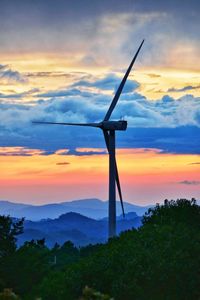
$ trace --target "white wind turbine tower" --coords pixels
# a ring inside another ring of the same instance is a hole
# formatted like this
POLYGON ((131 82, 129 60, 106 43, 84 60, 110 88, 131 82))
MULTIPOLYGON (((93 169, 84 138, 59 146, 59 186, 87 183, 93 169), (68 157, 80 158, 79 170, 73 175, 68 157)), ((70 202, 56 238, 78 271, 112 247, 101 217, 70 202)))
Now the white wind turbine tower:
POLYGON ((96 123, 67 123, 45 122, 34 122, 32 123, 43 124, 70 125, 75 126, 86 126, 100 128, 103 132, 107 149, 109 156, 109 214, 108 218, 109 222, 109 238, 116 236, 116 186, 117 186, 123 214, 124 216, 124 209, 121 189, 120 184, 118 171, 115 154, 115 148, 116 150, 115 141, 115 131, 122 131, 126 130, 127 126, 127 121, 122 120, 116 121, 110 121, 110 118, 113 111, 121 94, 127 79, 135 61, 137 57, 144 42, 144 39, 139 47, 128 68, 119 86, 115 95, 105 116, 102 122, 96 123))

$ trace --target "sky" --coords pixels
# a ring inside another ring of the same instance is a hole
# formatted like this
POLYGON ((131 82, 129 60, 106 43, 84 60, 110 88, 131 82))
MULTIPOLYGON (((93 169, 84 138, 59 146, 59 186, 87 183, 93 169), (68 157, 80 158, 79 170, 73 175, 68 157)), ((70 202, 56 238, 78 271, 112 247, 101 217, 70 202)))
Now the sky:
POLYGON ((108 158, 102 133, 98 128, 76 128, 54 125, 33 125, 32 121, 73 122, 98 122, 103 119, 124 73, 142 40, 145 41, 114 112, 111 116, 113 120, 125 119, 129 122, 127 132, 117 132, 117 158, 124 200, 141 205, 162 202, 165 198, 172 199, 183 197, 200 199, 200 67, 199 52, 200 4, 198 0, 185 1, 137 0, 81 0, 14 0, 6 1, 0 0, 0 196, 0 200, 38 204, 89 198, 108 199, 108 158))

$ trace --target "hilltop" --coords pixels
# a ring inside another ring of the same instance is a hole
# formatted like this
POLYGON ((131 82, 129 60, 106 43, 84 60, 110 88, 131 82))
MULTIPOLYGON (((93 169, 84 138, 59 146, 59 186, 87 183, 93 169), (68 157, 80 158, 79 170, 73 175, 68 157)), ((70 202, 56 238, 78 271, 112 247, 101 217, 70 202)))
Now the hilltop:
MULTIPOLYGON (((25 241, 38 240, 44 238, 48 247, 53 247, 56 242, 62 245, 66 240, 70 240, 72 242, 77 246, 81 246, 89 244, 93 244, 107 241, 108 222, 107 218, 96 220, 82 215, 78 213, 71 212, 62 215, 55 219, 49 219, 37 221, 28 221, 28 220, 24 222, 24 233, 18 237, 18 246, 23 244, 25 241)), ((124 219, 121 215, 117 219, 117 231, 118 235, 122 231, 134 228, 138 228, 141 224, 141 217, 137 216, 137 214, 133 212, 127 214, 124 219)))
MULTIPOLYGON (((107 217, 108 213, 108 202, 97 199, 84 199, 58 203, 54 203, 42 205, 34 205, 17 203, 6 201, 0 201, 0 215, 9 215, 13 217, 19 218, 24 217, 29 220, 38 221, 42 219, 46 219, 50 218, 53 219, 57 218, 61 215, 66 213, 73 212, 78 213, 84 216, 95 219, 101 219, 107 217)), ((141 216, 153 205, 146 206, 142 206, 136 205, 126 202, 124 202, 125 213, 134 212, 139 216, 141 216)), ((117 212, 118 217, 122 213, 121 209, 121 205, 118 200, 116 204, 117 212)))

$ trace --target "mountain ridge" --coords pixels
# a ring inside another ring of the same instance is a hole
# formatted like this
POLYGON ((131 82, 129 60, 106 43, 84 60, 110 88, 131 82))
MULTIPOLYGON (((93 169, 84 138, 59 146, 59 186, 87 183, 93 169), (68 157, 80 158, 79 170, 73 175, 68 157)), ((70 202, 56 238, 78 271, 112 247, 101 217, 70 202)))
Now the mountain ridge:
MULTIPOLYGON (((90 198, 91 199, 87 199, 68 201, 57 203, 53 203, 41 205, 36 205, 20 203, 13 203, 15 202, 0 200, 0 214, 4 214, 19 218, 24 217, 29 220, 36 221, 43 219, 47 219, 51 218, 54 219, 58 217, 63 214, 70 212, 75 212, 90 218, 99 219, 106 218, 108 214, 108 201, 103 201, 99 199, 95 198, 94 199, 90 198)), ((124 202, 125 213, 134 212, 139 216, 141 216, 151 207, 154 205, 142 206, 132 204, 128 202, 124 202)), ((116 205, 117 209, 117 215, 119 216, 121 213, 121 205, 118 200, 116 205)))
MULTIPOLYGON (((24 225, 24 233, 18 236, 18 245, 22 245, 25 241, 29 241, 34 240, 45 238, 47 246, 51 248, 56 242, 62 245, 62 244, 68 240, 72 241, 76 246, 83 246, 88 244, 103 243, 107 241, 108 221, 107 219, 103 219, 97 220, 84 216, 78 213, 71 212, 62 215, 55 219, 45 219, 38 221, 33 221, 25 220, 24 225)), ((137 216, 136 213, 127 213, 126 218, 122 218, 122 215, 117 218, 117 234, 121 233, 120 232, 141 226, 141 221, 142 217, 137 216)))

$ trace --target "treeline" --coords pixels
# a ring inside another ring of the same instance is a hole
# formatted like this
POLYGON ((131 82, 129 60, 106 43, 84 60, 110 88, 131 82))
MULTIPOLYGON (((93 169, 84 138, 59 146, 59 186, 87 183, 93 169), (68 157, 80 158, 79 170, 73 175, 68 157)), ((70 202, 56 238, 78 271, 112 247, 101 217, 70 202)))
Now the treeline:
POLYGON ((45 246, 45 240, 27 242, 20 248, 16 249, 16 239, 23 229, 23 219, 16 222, 8 217, 0 216, 0 290, 11 287, 21 299, 28 300, 39 298, 46 300, 71 300, 80 299, 84 289, 83 299, 92 299, 139 300, 148 299, 153 300, 172 299, 200 299, 200 209, 195 200, 180 199, 176 201, 165 200, 164 205, 156 205, 155 209, 150 209, 143 218, 143 224, 138 230, 134 229, 123 233, 118 237, 111 239, 105 244, 77 248, 69 241, 60 247, 57 243, 51 250, 45 246))

